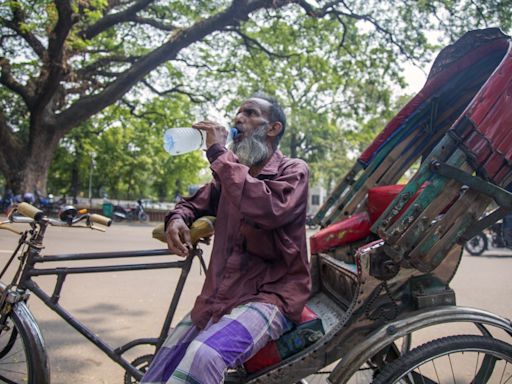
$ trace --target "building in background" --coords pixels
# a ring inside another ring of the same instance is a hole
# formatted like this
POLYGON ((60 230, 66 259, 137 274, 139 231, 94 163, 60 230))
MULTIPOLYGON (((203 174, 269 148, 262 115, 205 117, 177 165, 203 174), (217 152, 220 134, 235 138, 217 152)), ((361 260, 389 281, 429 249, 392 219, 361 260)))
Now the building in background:
POLYGON ((308 215, 314 215, 327 198, 326 194, 326 190, 321 185, 317 184, 309 187, 308 202, 308 212, 307 210, 308 215))

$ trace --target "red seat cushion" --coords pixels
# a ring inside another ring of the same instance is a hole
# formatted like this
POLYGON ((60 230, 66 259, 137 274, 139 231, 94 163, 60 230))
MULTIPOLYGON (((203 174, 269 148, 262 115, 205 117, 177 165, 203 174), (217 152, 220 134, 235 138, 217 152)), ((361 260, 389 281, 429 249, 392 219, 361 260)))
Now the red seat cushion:
MULTIPOLYGON (((375 187, 368 190, 367 197, 367 211, 357 213, 346 219, 332 224, 327 227, 322 229, 310 237, 311 254, 315 254, 353 242, 361 240, 370 235, 370 228, 389 205, 402 190, 404 187, 403 183, 396 185, 388 185, 375 187)), ((424 183, 414 196, 393 219, 394 222, 410 205, 423 190, 427 183, 424 183)))
POLYGON ((403 184, 398 184, 396 185, 388 185, 375 187, 368 190, 367 197, 367 209, 370 219, 372 225, 378 218, 386 209, 396 196, 400 193, 404 186, 403 184))
POLYGON ((310 241, 311 253, 314 254, 352 242, 363 239, 369 235, 371 225, 369 216, 367 212, 362 212, 352 215, 350 218, 337 222, 322 229, 310 237, 310 241))
POLYGON ((278 340, 270 342, 243 364, 248 373, 252 373, 267 367, 278 363, 284 359, 302 350, 316 341, 324 334, 324 330, 321 320, 312 310, 305 306, 302 312, 300 322, 291 330, 282 335, 278 340))

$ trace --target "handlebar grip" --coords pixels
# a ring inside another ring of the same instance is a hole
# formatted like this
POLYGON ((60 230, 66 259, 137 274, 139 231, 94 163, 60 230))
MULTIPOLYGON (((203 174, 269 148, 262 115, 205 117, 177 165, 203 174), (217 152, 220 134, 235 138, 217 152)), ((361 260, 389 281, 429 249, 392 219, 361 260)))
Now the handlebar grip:
MULTIPOLYGON (((195 221, 190 228, 191 243, 195 245, 201 238, 212 236, 214 231, 215 216, 205 216, 200 218, 195 221)), ((152 233, 152 237, 166 243, 166 234, 164 228, 164 223, 158 225, 153 229, 152 233)))
POLYGON ((156 239, 165 243, 166 243, 166 236, 164 228, 164 223, 160 223, 162 224, 159 224, 153 229, 152 233, 152 237, 156 239))
POLYGON ((194 221, 190 229, 191 242, 195 245, 201 238, 212 236, 214 233, 215 216, 204 216, 194 221))
POLYGON ((97 214, 91 214, 89 217, 90 221, 107 227, 111 225, 112 221, 110 218, 97 214))
POLYGON ((42 211, 30 204, 25 202, 24 202, 17 204, 16 210, 24 216, 31 218, 37 221, 41 220, 44 215, 43 211, 42 211))

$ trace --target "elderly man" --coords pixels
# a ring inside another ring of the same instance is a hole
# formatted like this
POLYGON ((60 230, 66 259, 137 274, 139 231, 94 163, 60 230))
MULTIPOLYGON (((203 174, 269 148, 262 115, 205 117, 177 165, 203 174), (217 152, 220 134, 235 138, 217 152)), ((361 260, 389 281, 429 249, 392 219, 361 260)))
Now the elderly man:
POLYGON ((277 148, 286 126, 286 118, 282 109, 274 99, 264 95, 255 95, 243 103, 235 116, 235 125, 239 132, 229 150, 225 146, 227 133, 222 126, 209 120, 197 123, 192 126, 206 132, 207 154, 214 180, 200 189, 195 195, 180 202, 166 217, 166 230, 169 249, 180 256, 187 256, 190 245, 189 227, 194 220, 205 215, 216 215, 214 243, 205 283, 190 314, 178 324, 157 354, 143 379, 142 383, 219 383, 223 381, 225 371, 243 363, 272 339, 276 339, 291 326, 292 322, 297 322, 310 293, 310 278, 306 247, 305 226, 309 171, 304 161, 284 157, 277 148))

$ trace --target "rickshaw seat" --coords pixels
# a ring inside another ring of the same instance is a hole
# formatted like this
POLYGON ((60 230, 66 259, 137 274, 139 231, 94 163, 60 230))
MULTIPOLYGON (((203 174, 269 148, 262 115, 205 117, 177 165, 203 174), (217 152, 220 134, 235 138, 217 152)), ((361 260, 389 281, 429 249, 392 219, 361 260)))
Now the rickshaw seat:
MULTIPOLYGON (((388 205, 392 202, 404 187, 404 184, 379 186, 369 189, 366 202, 366 210, 355 214, 348 218, 330 225, 311 236, 310 241, 311 253, 315 254, 329 250, 350 243, 365 239, 372 234, 370 229, 373 224, 386 209, 388 205)), ((401 210, 403 211, 413 202, 422 189, 420 189, 406 206, 401 210)))
POLYGON ((244 368, 248 373, 252 373, 267 367, 278 363, 284 359, 294 354, 299 352, 319 339, 323 336, 325 332, 322 324, 322 320, 318 317, 316 313, 307 306, 304 306, 299 323, 294 325, 292 329, 285 333, 278 339, 268 343, 252 357, 244 363, 244 368))

